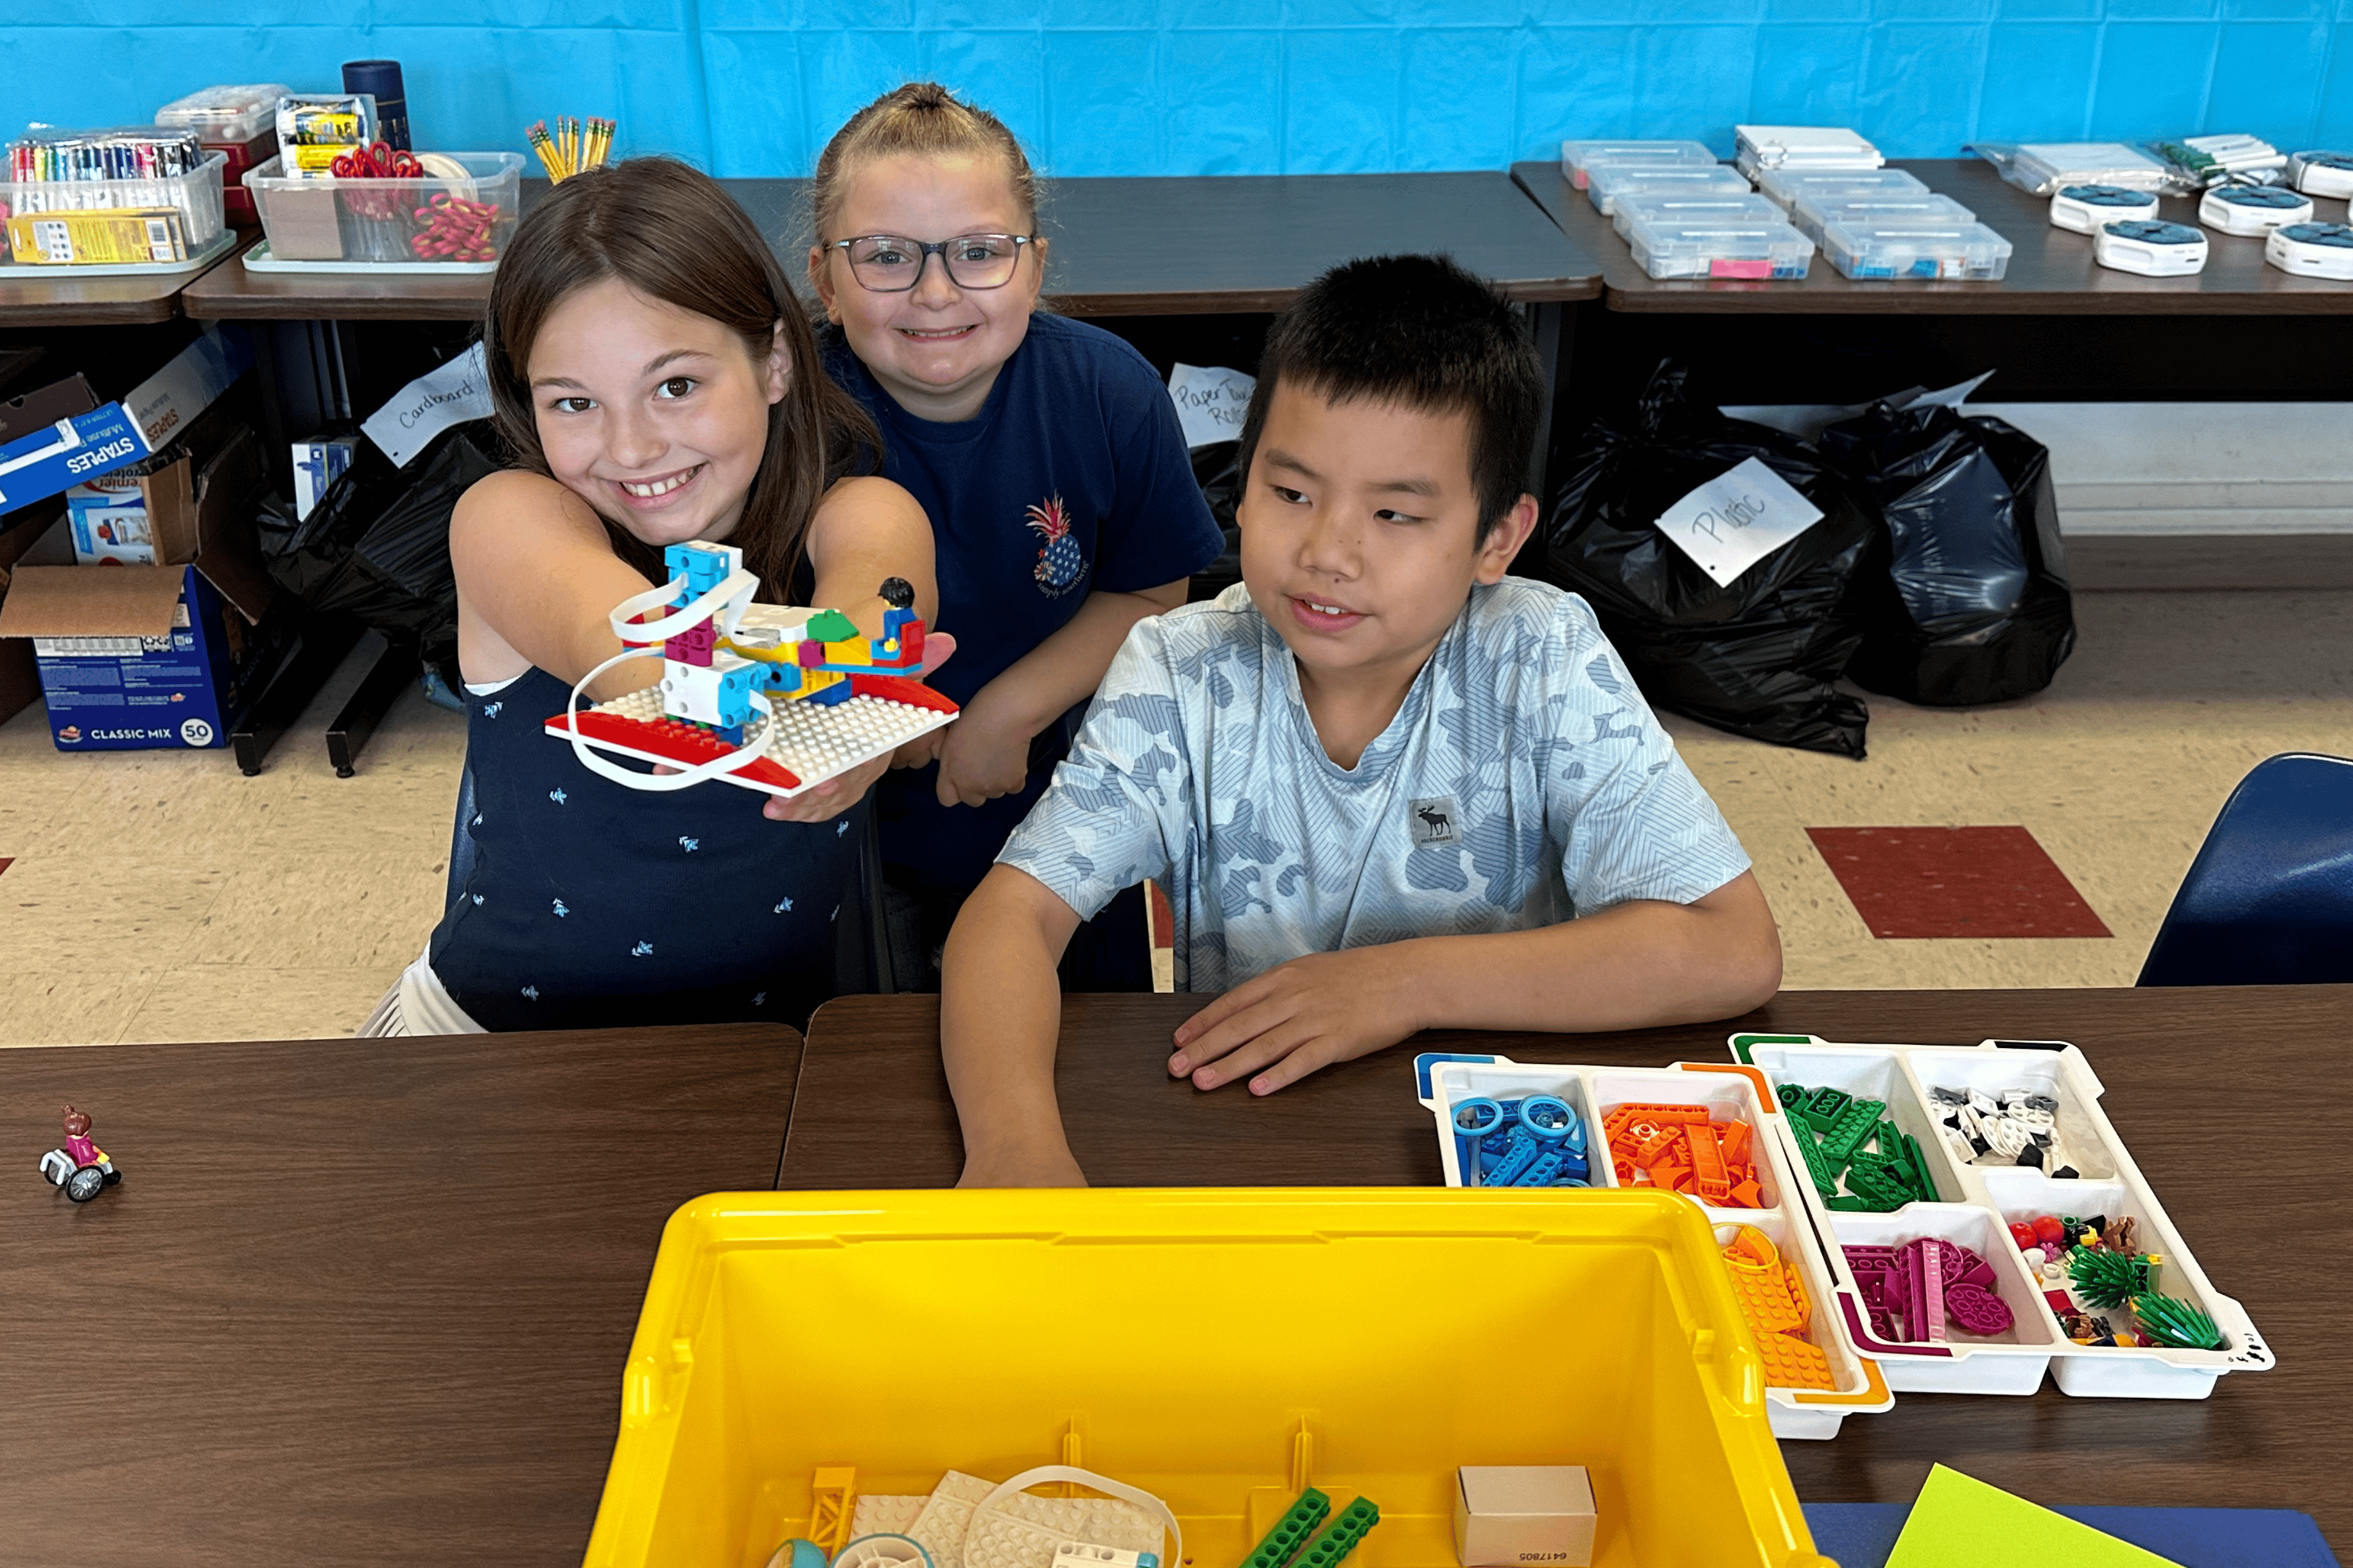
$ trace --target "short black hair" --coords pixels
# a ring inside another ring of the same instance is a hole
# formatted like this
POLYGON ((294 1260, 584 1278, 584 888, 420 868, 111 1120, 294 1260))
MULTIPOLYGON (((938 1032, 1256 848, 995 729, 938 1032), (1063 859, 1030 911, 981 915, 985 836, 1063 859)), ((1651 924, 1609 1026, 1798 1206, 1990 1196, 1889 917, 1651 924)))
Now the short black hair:
POLYGON ((1517 311, 1493 286, 1443 256, 1407 255, 1358 259, 1334 268, 1311 283, 1271 326, 1240 440, 1239 470, 1247 479, 1274 392, 1287 382, 1335 404, 1359 400, 1389 404, 1432 415, 1465 413, 1469 420, 1471 472, 1479 502, 1479 538, 1482 542, 1525 491, 1544 395, 1540 364, 1517 311))

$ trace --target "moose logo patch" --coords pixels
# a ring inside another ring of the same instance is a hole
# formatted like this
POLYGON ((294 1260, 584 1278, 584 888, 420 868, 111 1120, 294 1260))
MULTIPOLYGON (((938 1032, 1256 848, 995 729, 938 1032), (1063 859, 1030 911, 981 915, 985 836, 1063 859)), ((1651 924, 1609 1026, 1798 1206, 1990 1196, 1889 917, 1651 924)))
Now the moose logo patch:
POLYGON ((1419 798, 1410 802, 1409 826, 1412 842, 1417 847, 1456 844, 1460 837, 1453 797, 1419 798))

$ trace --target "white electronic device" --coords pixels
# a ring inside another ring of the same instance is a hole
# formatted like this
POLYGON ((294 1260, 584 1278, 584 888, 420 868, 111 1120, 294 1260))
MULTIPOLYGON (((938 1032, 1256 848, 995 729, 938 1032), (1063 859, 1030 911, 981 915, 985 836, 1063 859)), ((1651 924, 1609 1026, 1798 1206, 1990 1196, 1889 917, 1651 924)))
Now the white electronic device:
POLYGON ((2201 224, 2226 234, 2245 237, 2259 237, 2274 226, 2308 222, 2315 215, 2310 199, 2282 185, 2221 185, 2206 191, 2200 201, 2198 216, 2201 224))
POLYGON ((2353 200, 2353 153, 2338 152, 2307 152, 2292 154, 2287 166, 2290 182, 2305 195, 2353 200))
POLYGON ((2283 226, 2271 230, 2265 239, 2265 260, 2271 265, 2292 274, 2353 281, 2353 226, 2338 224, 2310 223, 2283 226))
POLYGON ((2156 220, 2158 213, 2158 198, 2152 192, 2094 184, 2068 185, 2052 194, 2048 219, 2052 226, 2087 235, 2096 233, 2105 223, 2136 219, 2156 220))
POLYGON ((2205 235, 2190 226, 2145 219, 2129 219, 2105 224, 2094 235, 2094 257, 2099 265, 2116 270, 2153 277, 2186 276, 2202 271, 2211 249, 2205 235))

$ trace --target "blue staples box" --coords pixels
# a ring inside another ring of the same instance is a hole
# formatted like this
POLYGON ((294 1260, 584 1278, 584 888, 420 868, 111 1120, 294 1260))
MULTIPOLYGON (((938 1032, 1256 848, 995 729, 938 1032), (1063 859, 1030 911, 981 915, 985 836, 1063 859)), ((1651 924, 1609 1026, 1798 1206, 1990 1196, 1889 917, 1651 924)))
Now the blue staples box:
POLYGON ((11 511, 153 455, 179 437, 254 362, 248 339, 235 324, 214 324, 164 367, 119 401, 59 416, 0 445, 0 513, 11 511))
POLYGON ((158 565, 73 565, 69 522, 57 519, 14 568, 0 609, 0 637, 30 638, 55 744, 62 751, 222 747, 276 664, 283 647, 282 620, 269 614, 274 594, 252 540, 252 506, 262 483, 258 443, 248 431, 241 437, 216 453, 196 481, 200 545, 192 563, 158 565))

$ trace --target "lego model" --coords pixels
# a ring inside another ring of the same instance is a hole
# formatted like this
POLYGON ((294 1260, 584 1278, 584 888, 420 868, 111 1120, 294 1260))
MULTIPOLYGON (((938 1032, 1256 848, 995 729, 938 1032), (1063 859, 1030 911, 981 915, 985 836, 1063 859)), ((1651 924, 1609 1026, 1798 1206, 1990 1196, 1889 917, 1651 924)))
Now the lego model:
POLYGON ((119 1184, 121 1173, 90 1137, 92 1122, 89 1115, 69 1105, 63 1109, 64 1147, 47 1152, 39 1163, 40 1173, 76 1204, 88 1203, 105 1187, 119 1184))
POLYGON ((878 591, 888 605, 881 637, 868 638, 840 612, 754 604, 757 578, 744 568, 738 547, 697 542, 668 547, 669 584, 625 600, 609 617, 626 650, 590 670, 574 689, 567 710, 546 721, 547 731, 569 741, 584 767, 633 789, 670 792, 714 778, 789 798, 954 720, 958 706, 923 684, 924 623, 913 613, 913 591, 902 578, 887 579, 878 591), (602 672, 629 659, 659 657, 665 667, 659 684, 582 710, 582 690, 602 672), (675 770, 649 774, 608 761, 599 751, 675 770))

